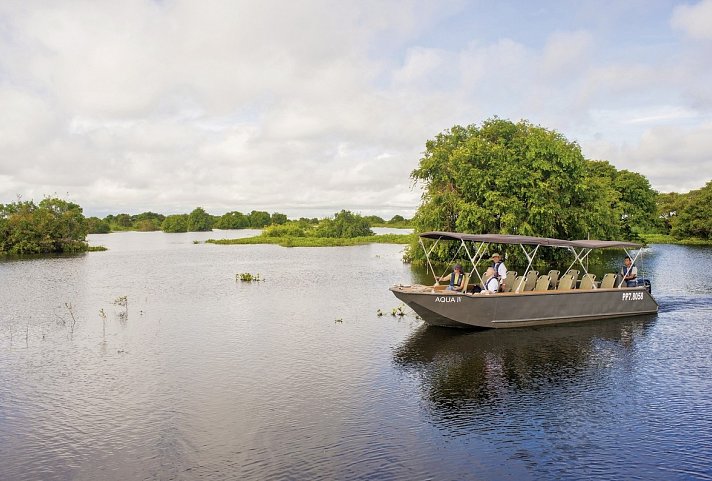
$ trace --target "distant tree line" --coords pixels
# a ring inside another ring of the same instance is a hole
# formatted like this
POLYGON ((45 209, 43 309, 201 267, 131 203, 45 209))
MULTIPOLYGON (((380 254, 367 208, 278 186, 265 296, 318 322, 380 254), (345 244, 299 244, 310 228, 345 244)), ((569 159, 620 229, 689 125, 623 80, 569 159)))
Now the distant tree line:
MULTIPOLYGON (((188 214, 176 214, 167 216, 149 211, 134 215, 124 213, 115 215, 108 215, 104 218, 90 217, 86 219, 89 233, 96 234, 130 230, 139 231, 156 231, 161 230, 168 233, 209 231, 213 229, 260 229, 271 226, 281 226, 286 224, 289 220, 286 214, 276 212, 271 214, 265 211, 254 210, 247 214, 236 211, 228 212, 220 216, 210 215, 202 207, 198 207, 188 214)), ((369 226, 409 227, 409 220, 399 215, 395 215, 391 220, 387 221, 377 216, 371 216, 363 217, 369 226)), ((318 218, 301 218, 297 222, 304 224, 314 225, 320 223, 318 218)))
POLYGON ((221 216, 210 215, 201 207, 197 207, 188 214, 161 215, 150 211, 134 215, 125 214, 109 215, 102 219, 97 217, 88 217, 87 221, 89 233, 105 233, 130 230, 143 231, 156 231, 161 230, 168 233, 209 231, 214 228, 223 229, 263 228, 267 226, 284 224, 288 220, 286 214, 276 213, 270 214, 265 211, 254 210, 248 214, 235 211, 229 212, 221 216))

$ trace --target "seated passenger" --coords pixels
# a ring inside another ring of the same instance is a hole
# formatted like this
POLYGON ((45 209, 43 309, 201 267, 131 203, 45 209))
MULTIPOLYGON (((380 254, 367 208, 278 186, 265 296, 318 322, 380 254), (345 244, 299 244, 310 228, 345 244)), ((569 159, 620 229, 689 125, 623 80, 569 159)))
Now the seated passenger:
POLYGON ((626 256, 624 260, 624 266, 621 270, 621 274, 625 283, 627 287, 637 287, 637 267, 633 265, 630 257, 626 256))
POLYGON ((449 286, 445 289, 447 290, 463 292, 466 286, 464 284, 465 280, 465 276, 462 270, 461 264, 455 264, 454 268, 452 273, 445 276, 436 278, 436 281, 449 281, 449 286))
POLYGON ((493 262, 492 266, 494 270, 494 276, 498 281, 500 285, 500 290, 504 287, 507 274, 507 270, 505 265, 501 258, 500 253, 493 253, 490 260, 493 262))
POLYGON ((486 294, 493 294, 498 292, 499 288, 499 282, 496 276, 496 273, 493 267, 489 267, 486 271, 483 280, 483 285, 484 289, 482 289, 481 293, 486 294))

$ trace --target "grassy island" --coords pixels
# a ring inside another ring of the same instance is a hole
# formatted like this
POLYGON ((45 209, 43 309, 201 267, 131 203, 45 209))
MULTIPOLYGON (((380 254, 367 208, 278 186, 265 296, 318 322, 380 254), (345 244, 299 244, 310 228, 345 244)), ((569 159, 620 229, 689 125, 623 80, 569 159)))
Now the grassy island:
POLYGON ((349 246, 373 243, 404 244, 409 244, 413 238, 414 234, 384 234, 380 235, 361 236, 346 238, 320 237, 301 237, 287 236, 277 237, 261 235, 246 238, 230 239, 219 239, 221 240, 210 239, 205 241, 206 243, 221 244, 276 244, 285 247, 328 247, 349 246))

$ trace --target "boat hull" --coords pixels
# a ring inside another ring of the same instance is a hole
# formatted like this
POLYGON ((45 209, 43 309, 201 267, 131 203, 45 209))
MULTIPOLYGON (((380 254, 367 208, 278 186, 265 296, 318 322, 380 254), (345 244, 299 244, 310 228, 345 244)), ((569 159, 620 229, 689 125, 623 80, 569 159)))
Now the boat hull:
POLYGON ((543 325, 657 313, 659 305, 644 287, 582 290, 529 292, 519 293, 503 293, 491 295, 479 294, 467 294, 410 286, 395 286, 390 288, 394 295, 410 307, 428 324, 439 326, 469 328, 506 328, 543 325))

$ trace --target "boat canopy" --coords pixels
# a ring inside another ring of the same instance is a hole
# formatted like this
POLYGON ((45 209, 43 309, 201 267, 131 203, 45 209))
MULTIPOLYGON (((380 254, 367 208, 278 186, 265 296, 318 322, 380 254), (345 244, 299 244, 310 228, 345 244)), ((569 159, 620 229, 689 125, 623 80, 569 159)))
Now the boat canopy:
POLYGON ((421 238, 441 240, 451 240, 503 244, 544 246, 574 248, 596 249, 605 248, 637 248, 642 246, 640 244, 624 241, 586 240, 566 240, 528 236, 501 234, 473 234, 437 231, 432 231, 420 234, 421 238))
MULTIPOLYGON (((484 258, 489 243, 519 245, 529 262, 524 274, 526 276, 531 267, 540 246, 566 248, 573 254, 574 259, 567 271, 571 269, 578 261, 584 272, 588 274, 587 269, 584 262, 593 249, 614 248, 623 248, 629 257, 628 249, 637 249, 643 246, 637 243, 621 241, 592 240, 588 239, 580 240, 566 240, 528 236, 501 234, 473 234, 438 231, 420 233, 419 241, 425 253, 428 266, 436 280, 445 274, 438 276, 430 260, 430 255, 441 240, 450 241, 460 241, 460 246, 454 256, 453 260, 463 248, 473 267, 470 273, 470 277, 474 272, 483 283, 481 275, 476 269, 476 264, 484 258), (429 250, 424 246, 423 239, 436 240, 429 250), (474 242, 477 248, 473 255, 468 247, 467 242, 474 242)), ((633 259, 634 264, 643 250, 639 250, 633 259)))

